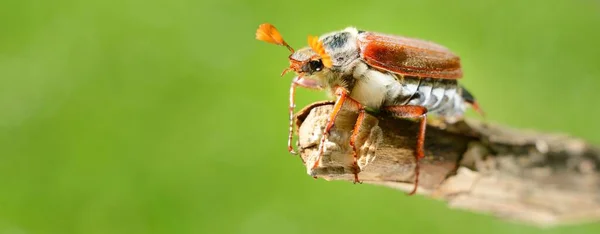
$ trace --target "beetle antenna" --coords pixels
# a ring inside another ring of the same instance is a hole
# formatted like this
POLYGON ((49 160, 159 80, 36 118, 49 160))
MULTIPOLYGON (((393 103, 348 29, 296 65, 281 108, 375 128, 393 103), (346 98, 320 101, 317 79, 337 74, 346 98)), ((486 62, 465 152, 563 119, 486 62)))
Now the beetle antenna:
POLYGON ((284 41, 281 35, 277 29, 272 25, 268 23, 265 23, 260 25, 256 32, 256 39, 270 43, 287 47, 290 52, 294 54, 295 51, 291 46, 284 41))

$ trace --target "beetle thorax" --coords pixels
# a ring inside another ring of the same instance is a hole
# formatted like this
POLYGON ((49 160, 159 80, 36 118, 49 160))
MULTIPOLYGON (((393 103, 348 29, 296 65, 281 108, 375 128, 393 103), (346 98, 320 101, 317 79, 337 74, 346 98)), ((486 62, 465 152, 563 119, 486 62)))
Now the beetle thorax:
POLYGON ((358 30, 352 27, 350 27, 341 31, 329 33, 322 36, 320 38, 323 42, 326 52, 330 55, 333 62, 332 70, 345 74, 348 74, 352 72, 353 68, 352 66, 357 59, 359 59, 359 48, 357 42, 358 34, 358 30))

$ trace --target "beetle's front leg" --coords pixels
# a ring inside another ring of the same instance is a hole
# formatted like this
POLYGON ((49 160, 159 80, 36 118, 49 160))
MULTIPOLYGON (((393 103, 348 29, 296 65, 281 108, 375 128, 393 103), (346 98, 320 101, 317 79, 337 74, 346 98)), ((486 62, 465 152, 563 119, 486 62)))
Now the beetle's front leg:
POLYGON ((306 88, 319 90, 324 89, 317 81, 300 77, 295 77, 292 81, 290 89, 290 93, 289 102, 290 100, 289 109, 289 128, 288 147, 288 151, 292 154, 298 154, 293 149, 292 145, 293 135, 293 131, 295 100, 295 91, 297 86, 306 88))
POLYGON ((328 136, 342 107, 347 97, 348 92, 345 88, 337 87, 335 93, 337 99, 335 103, 332 111, 329 117, 325 128, 323 133, 321 137, 317 158, 312 167, 313 170, 317 168, 322 157, 324 149, 324 143, 328 136))

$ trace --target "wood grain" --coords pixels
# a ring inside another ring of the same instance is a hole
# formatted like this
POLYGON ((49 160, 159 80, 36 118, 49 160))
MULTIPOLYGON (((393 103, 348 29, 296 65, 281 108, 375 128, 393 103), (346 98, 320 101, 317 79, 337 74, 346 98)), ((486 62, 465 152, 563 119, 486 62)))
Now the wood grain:
MULTIPOLYGON (((472 119, 467 119, 452 125, 446 125, 441 121, 429 121, 426 134, 425 157, 421 162, 420 184, 417 194, 446 201, 450 207, 491 214, 503 219, 543 226, 600 221, 600 150, 581 139, 563 134, 514 129, 504 126, 488 124, 472 119)), ((376 117, 367 114, 361 127, 357 145, 360 149, 359 157, 360 179, 365 183, 376 184, 408 192, 413 188, 415 159, 413 153, 416 142, 417 122, 385 116, 376 117)), ((298 146, 301 156, 306 163, 307 173, 328 180, 342 180, 353 181, 351 148, 348 143, 357 114, 346 111, 341 112, 325 144, 325 152, 319 167, 312 171, 310 167, 316 158, 317 147, 333 102, 318 102, 306 107, 295 115, 298 129, 298 146)))

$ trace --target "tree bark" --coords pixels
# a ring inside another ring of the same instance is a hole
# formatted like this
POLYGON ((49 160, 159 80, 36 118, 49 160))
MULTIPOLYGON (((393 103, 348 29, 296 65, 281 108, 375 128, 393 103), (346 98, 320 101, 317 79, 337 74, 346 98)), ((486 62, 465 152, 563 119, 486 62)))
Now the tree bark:
MULTIPOLYGON (((582 140, 564 134, 546 133, 514 129, 504 126, 490 124, 472 119, 464 119, 452 125, 430 118, 426 131, 425 156, 420 162, 419 187, 416 194, 446 201, 450 207, 491 214, 509 220, 544 226, 573 223, 600 221, 600 150, 582 140)), ((365 183, 381 185, 408 192, 413 189, 415 161, 414 151, 418 126, 416 121, 393 118, 389 116, 374 116, 367 114, 361 127, 357 143, 359 154, 360 180, 365 183)), ((353 159, 349 139, 356 121, 357 113, 341 111, 325 144, 325 151, 318 168, 312 170, 321 137, 334 102, 318 102, 308 106, 295 115, 298 132, 298 149, 307 169, 307 173, 328 180, 342 180, 353 181, 352 165, 353 159)))

